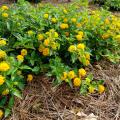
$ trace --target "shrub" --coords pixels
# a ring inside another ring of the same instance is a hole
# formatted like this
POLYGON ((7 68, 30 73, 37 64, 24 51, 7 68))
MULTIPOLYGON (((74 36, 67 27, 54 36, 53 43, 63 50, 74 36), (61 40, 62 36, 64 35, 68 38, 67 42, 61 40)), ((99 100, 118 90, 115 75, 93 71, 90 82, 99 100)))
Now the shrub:
POLYGON ((42 72, 50 76, 54 77, 53 81, 54 85, 59 85, 62 83, 68 83, 71 88, 78 88, 81 94, 93 93, 97 92, 101 94, 105 89, 103 80, 95 80, 92 74, 87 72, 86 69, 90 64, 98 60, 105 58, 113 62, 119 62, 120 58, 119 44, 120 40, 120 23, 120 19, 112 15, 108 12, 104 10, 98 11, 89 11, 83 8, 81 12, 79 9, 79 4, 75 3, 63 6, 59 5, 56 7, 50 4, 40 4, 35 8, 29 4, 25 2, 19 3, 8 8, 7 6, 2 6, 0 9, 0 48, 0 91, 1 97, 0 102, 1 114, 3 117, 2 111, 4 111, 4 117, 8 116, 13 105, 14 99, 14 95, 20 98, 22 97, 21 93, 27 81, 30 82, 33 80, 33 74, 38 74, 42 72))

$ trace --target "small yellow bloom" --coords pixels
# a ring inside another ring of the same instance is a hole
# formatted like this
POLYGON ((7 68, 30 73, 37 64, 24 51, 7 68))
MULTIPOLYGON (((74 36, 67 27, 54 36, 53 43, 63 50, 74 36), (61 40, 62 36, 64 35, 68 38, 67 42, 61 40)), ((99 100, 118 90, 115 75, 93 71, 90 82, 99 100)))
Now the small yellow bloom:
POLYGON ((30 30, 26 33, 28 33, 28 35, 32 36, 34 33, 32 30, 30 30))
POLYGON ((105 90, 105 87, 103 85, 99 85, 98 87, 98 91, 101 95, 105 90))
POLYGON ((5 89, 2 93, 2 95, 8 95, 9 93, 9 89, 5 89))
POLYGON ((41 34, 38 34, 38 40, 42 41, 44 38, 45 37, 41 34))
POLYGON ((105 19, 105 24, 110 24, 110 22, 108 18, 105 19))
POLYGON ((88 88, 89 92, 90 93, 95 93, 95 88, 92 86, 91 86, 88 88))
POLYGON ((71 45, 68 49, 69 52, 74 52, 76 50, 76 46, 75 45, 71 45))
POLYGON ((83 37, 84 34, 81 30, 80 32, 79 30, 78 35, 81 35, 83 37))
POLYGON ((3 61, 0 63, 0 71, 4 71, 2 72, 7 71, 11 68, 10 67, 9 64, 7 62, 3 61))
POLYGON ((44 18, 47 19, 48 19, 49 15, 50 14, 44 14, 44 18))
POLYGON ((120 42, 120 35, 117 35, 115 38, 116 40, 120 42))
POLYGON ((79 78, 74 78, 73 83, 75 87, 79 87, 81 84, 81 79, 79 78))
POLYGON ((74 23, 76 23, 77 19, 76 21, 76 18, 72 18, 71 21, 74 23))
POLYGON ((83 36, 78 34, 77 36, 76 34, 76 39, 79 41, 81 41, 83 37, 83 36))
POLYGON ((76 26, 76 27, 80 28, 82 26, 81 23, 77 23, 76 26))
POLYGON ((57 38, 59 37, 57 36, 59 36, 57 32, 54 32, 54 37, 57 38))
POLYGON ((79 77, 83 77, 87 74, 86 73, 85 69, 81 68, 80 70, 79 68, 79 77))
POLYGON ((7 44, 6 41, 7 40, 0 39, 0 46, 5 46, 7 44))
POLYGON ((75 77, 75 72, 74 71, 69 71, 68 76, 70 79, 76 78, 75 77))
POLYGON ((31 82, 33 79, 33 75, 32 74, 28 74, 27 79, 27 81, 31 82))
POLYGON ((57 22, 56 18, 52 18, 51 21, 52 23, 56 23, 57 22))
POLYGON ((77 45, 77 48, 80 49, 84 50, 85 49, 85 45, 81 43, 77 45))
POLYGON ((27 50, 26 49, 22 49, 21 51, 21 55, 24 56, 28 55, 27 54, 27 50))
POLYGON ((66 18, 64 18, 63 22, 66 23, 68 22, 68 19, 66 18))
POLYGON ((3 5, 1 9, 4 10, 8 10, 9 8, 8 7, 4 5, 4 7, 3 5))
POLYGON ((46 46, 49 46, 50 42, 50 40, 49 39, 45 39, 43 44, 46 46))
POLYGON ((5 82, 5 78, 1 75, 0 76, 0 85, 1 85, 5 82))
POLYGON ((67 72, 63 72, 63 77, 62 75, 61 80, 66 80, 67 78, 67 72))
POLYGON ((8 13, 2 13, 2 17, 7 18, 8 18, 9 14, 8 16, 8 13))
POLYGON ((90 60, 90 54, 89 53, 85 53, 85 55, 86 59, 90 60))
POLYGON ((61 29, 67 29, 69 27, 68 24, 62 23, 60 26, 61 29))
POLYGON ((63 11, 66 15, 68 12, 65 8, 63 11))
POLYGON ((87 67, 90 63, 89 59, 88 61, 87 59, 85 64, 87 67))
POLYGON ((2 119, 3 115, 4 114, 2 110, 0 108, 0 119, 2 119))
POLYGON ((0 58, 5 58, 6 56, 6 52, 2 50, 0 50, 0 58))
POLYGON ((50 52, 49 48, 44 48, 43 50, 43 54, 44 56, 48 56, 50 52))
POLYGON ((51 44, 52 49, 55 50, 57 49, 57 43, 53 42, 51 44))
POLYGON ((103 40, 104 39, 107 39, 111 36, 107 33, 106 33, 102 35, 103 40))
POLYGON ((22 61, 23 62, 24 61, 24 57, 22 55, 18 55, 17 58, 18 61, 22 61))
POLYGON ((40 45, 38 49, 40 51, 38 52, 43 52, 44 46, 42 45, 40 45))

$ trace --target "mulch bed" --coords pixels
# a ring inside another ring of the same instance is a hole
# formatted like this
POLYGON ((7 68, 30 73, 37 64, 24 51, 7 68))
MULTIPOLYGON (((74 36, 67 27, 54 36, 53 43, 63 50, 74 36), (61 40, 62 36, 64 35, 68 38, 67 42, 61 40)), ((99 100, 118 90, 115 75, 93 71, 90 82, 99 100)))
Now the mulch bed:
POLYGON ((71 90, 68 86, 64 84, 58 87, 53 87, 51 81, 51 79, 44 76, 43 75, 35 77, 34 81, 32 83, 28 84, 23 94, 24 98, 23 100, 16 99, 15 105, 12 112, 13 112, 12 116, 8 119, 11 120, 120 120, 120 65, 115 65, 108 63, 110 62, 103 61, 94 66, 92 66, 87 70, 93 72, 95 76, 95 78, 100 79, 105 79, 106 87, 106 92, 101 95, 96 94, 84 96, 80 95, 77 89, 73 89, 71 90), (84 112, 87 116, 88 115, 92 113, 99 118, 95 119, 86 119, 83 114, 84 112))

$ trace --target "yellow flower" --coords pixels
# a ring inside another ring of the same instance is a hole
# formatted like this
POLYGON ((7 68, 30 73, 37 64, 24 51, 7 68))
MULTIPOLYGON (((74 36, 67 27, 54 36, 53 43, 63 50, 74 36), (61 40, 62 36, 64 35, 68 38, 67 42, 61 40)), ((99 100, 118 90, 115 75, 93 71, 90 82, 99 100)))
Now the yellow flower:
POLYGON ((65 17, 63 21, 65 22, 63 23, 65 23, 69 22, 68 21, 67 17, 66 19, 65 17))
POLYGON ((81 35, 83 37, 84 34, 81 30, 80 32, 79 30, 78 35, 81 35))
POLYGON ((75 78, 75 74, 74 71, 69 71, 68 76, 71 80, 72 79, 75 78))
POLYGON ((59 37, 57 36, 59 36, 57 32, 54 32, 54 37, 57 38, 59 37))
POLYGON ((76 18, 72 18, 71 21, 74 23, 76 23, 77 19, 76 21, 76 18))
POLYGON ((34 33, 32 30, 30 30, 26 33, 28 33, 28 35, 32 36, 34 33))
POLYGON ((6 40, 0 39, 0 46, 5 46, 6 44, 6 40))
POLYGON ((21 52, 22 57, 23 56, 27 55, 27 50, 26 49, 22 49, 21 52))
POLYGON ((8 10, 9 8, 8 7, 4 5, 4 7, 3 5, 1 9, 4 10, 8 10))
POLYGON ((11 68, 10 67, 9 64, 7 62, 3 61, 0 63, 0 71, 4 71, 2 72, 7 71, 11 68))
POLYGON ((75 87, 79 87, 81 84, 81 79, 79 78, 75 78, 73 81, 73 83, 75 87))
POLYGON ((95 88, 92 86, 91 86, 88 88, 89 92, 90 93, 95 93, 95 88))
POLYGON ((56 23, 57 22, 56 18, 52 18, 51 21, 52 23, 56 23))
POLYGON ((5 89, 2 93, 2 95, 8 95, 9 93, 9 89, 5 89))
POLYGON ((102 35, 103 40, 104 39, 107 39, 111 36, 107 33, 106 33, 102 35))
POLYGON ((48 19, 49 15, 48 14, 44 14, 44 18, 47 19, 48 19))
POLYGON ((85 64, 87 67, 90 63, 90 61, 88 60, 86 60, 85 64))
POLYGON ((79 68, 79 77, 83 77, 87 74, 86 73, 85 69, 81 68, 80 70, 79 68))
POLYGON ((98 87, 98 91, 101 95, 105 90, 105 87, 103 85, 99 85, 98 87))
POLYGON ((83 49, 85 49, 85 45, 81 43, 82 44, 78 44, 77 47, 79 49, 85 50, 83 49))
POLYGON ((85 55, 86 59, 90 60, 90 54, 89 53, 85 53, 85 55))
POLYGON ((48 56, 50 52, 49 48, 44 48, 43 50, 43 54, 44 56, 48 56))
POLYGON ((68 12, 65 8, 63 11, 66 15, 68 12))
POLYGON ((18 61, 22 61, 23 63, 24 57, 21 55, 17 55, 17 59, 18 61))
POLYGON ((0 108, 0 119, 2 119, 3 115, 4 114, 2 110, 0 108))
POLYGON ((66 80, 67 78, 67 72, 63 72, 63 77, 62 75, 61 80, 66 80))
POLYGON ((110 22, 108 18, 105 19, 105 24, 110 24, 110 22))
POLYGON ((27 79, 27 81, 31 82, 33 79, 33 75, 32 74, 28 74, 27 79))
POLYGON ((76 34, 76 39, 79 41, 81 41, 83 37, 83 36, 78 34, 77 36, 76 34))
POLYGON ((40 45, 38 49, 40 51, 38 52, 43 52, 44 46, 42 45, 40 45))
POLYGON ((45 39, 44 41, 44 45, 47 46, 49 46, 50 42, 50 40, 49 39, 45 39))
POLYGON ((116 40, 120 42, 120 35, 117 35, 115 38, 116 40))
POLYGON ((0 85, 1 85, 5 82, 5 78, 1 75, 0 76, 0 85))
POLYGON ((6 13, 2 13, 2 17, 7 18, 8 18, 9 15, 6 13))
POLYGON ((80 28, 82 26, 81 23, 77 23, 76 26, 76 27, 80 28))
POLYGON ((51 44, 52 49, 55 50, 57 49, 57 43, 53 42, 51 44))
POLYGON ((5 58, 6 56, 6 52, 2 50, 0 50, 0 58, 5 58))
POLYGON ((38 34, 38 40, 40 40, 40 41, 44 39, 44 36, 42 34, 38 34))
POLYGON ((68 28, 68 24, 62 23, 60 26, 61 29, 67 29, 68 28))
POLYGON ((69 52, 74 52, 76 50, 76 46, 75 45, 71 45, 68 49, 69 52))

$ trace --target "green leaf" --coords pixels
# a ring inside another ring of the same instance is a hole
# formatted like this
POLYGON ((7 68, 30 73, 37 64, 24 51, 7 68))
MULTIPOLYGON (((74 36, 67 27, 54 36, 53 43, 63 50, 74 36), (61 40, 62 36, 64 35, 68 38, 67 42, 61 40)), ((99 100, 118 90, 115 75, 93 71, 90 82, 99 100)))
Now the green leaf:
POLYGON ((11 112, 12 111, 8 108, 6 108, 5 111, 5 118, 9 116, 11 112))
POLYGON ((14 88, 12 91, 12 94, 18 97, 18 98, 22 99, 22 95, 21 95, 20 91, 14 88))
POLYGON ((10 109, 13 107, 14 103, 14 96, 11 96, 9 101, 8 106, 10 109))
POLYGON ((7 97, 6 96, 2 96, 2 99, 0 101, 0 107, 4 107, 4 106, 7 101, 7 97))
POLYGON ((32 68, 26 65, 24 65, 20 67, 21 70, 28 69, 28 70, 32 70, 32 68))

